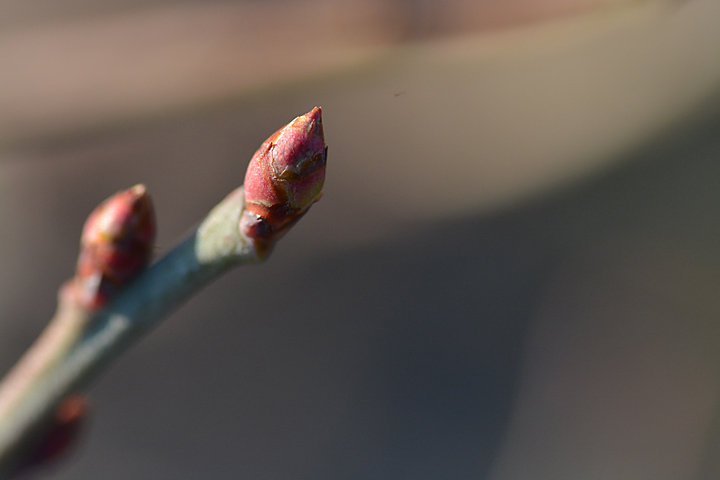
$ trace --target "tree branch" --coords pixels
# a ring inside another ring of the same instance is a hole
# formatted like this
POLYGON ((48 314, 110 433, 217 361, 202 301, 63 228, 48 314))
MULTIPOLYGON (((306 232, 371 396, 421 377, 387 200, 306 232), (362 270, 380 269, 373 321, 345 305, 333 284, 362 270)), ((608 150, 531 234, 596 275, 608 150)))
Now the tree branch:
POLYGON ((119 193, 98 207, 86 222, 76 276, 60 288, 57 312, 37 341, 0 384, 0 479, 8 478, 27 467, 44 462, 43 455, 56 455, 56 444, 69 441, 56 436, 72 430, 70 422, 81 420, 85 403, 76 396, 115 358, 196 292, 233 267, 261 261, 269 254, 273 246, 319 197, 324 180, 326 156, 320 109, 316 107, 308 114, 298 117, 263 143, 250 162, 244 186, 233 191, 207 215, 195 232, 149 268, 145 268, 154 233, 152 209, 144 187, 140 185, 119 193))
POLYGON ((36 343, 8 378, 23 379, 24 386, 17 381, 5 383, 0 391, 0 478, 11 474, 16 467, 18 451, 39 434, 38 429, 63 398, 86 387, 108 364, 143 334, 159 323, 162 318, 185 302, 189 297, 232 267, 242 264, 255 263, 261 260, 253 242, 241 235, 238 226, 244 207, 244 191, 240 187, 214 208, 193 234, 139 276, 106 307, 92 314, 68 305, 62 298, 56 315, 36 343))

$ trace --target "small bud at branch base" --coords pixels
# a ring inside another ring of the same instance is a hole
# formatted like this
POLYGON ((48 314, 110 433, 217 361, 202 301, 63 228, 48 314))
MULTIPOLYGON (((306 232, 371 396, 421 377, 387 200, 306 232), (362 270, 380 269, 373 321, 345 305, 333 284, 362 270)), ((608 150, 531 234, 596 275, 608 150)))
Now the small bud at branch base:
POLYGON ((17 473, 23 473, 36 468, 50 465, 55 463, 66 455, 78 438, 83 426, 87 420, 89 409, 89 403, 86 397, 80 394, 72 394, 62 400, 55 410, 50 422, 49 430, 33 445, 17 469, 17 473))

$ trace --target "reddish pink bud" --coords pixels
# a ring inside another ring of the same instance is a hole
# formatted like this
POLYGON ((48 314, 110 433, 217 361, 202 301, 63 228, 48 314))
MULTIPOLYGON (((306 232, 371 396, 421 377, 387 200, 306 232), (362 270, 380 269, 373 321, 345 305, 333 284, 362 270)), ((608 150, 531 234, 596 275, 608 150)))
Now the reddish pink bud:
POLYGON ((121 287, 126 284, 138 273, 147 266, 152 252, 155 229, 154 214, 150 198, 144 185, 137 185, 111 197, 95 209, 88 218, 83 229, 81 241, 81 250, 77 265, 76 280, 79 290, 78 295, 84 305, 92 309, 99 308, 121 287))
POLYGON ((320 107, 315 107, 311 112, 298 117, 267 139, 253 156, 248 167, 244 183, 246 206, 246 210, 240 222, 240 227, 243 234, 255 240, 272 241, 280 236, 305 213, 312 204, 319 199, 325 177, 327 150, 324 140, 324 135, 320 107))
POLYGON ((29 451, 16 472, 21 473, 42 466, 47 466, 54 463, 68 452, 77 439, 84 423, 88 417, 89 406, 86 397, 80 394, 73 394, 62 400, 54 412, 49 429, 29 451))

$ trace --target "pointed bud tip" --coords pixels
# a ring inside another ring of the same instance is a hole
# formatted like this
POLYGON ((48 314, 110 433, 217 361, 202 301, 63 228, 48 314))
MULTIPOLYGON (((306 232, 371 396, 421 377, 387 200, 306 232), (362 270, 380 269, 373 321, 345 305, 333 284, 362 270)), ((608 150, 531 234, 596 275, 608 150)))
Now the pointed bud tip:
POLYGON ((322 111, 321 107, 314 107, 311 111, 303 115, 297 117, 289 124, 283 130, 287 129, 288 126, 298 130, 309 137, 306 141, 307 141, 311 138, 315 138, 320 140, 324 145, 324 134, 322 122, 322 111))
POLYGON ((143 184, 137 184, 129 189, 128 192, 131 195, 135 197, 142 197, 147 195, 147 189, 145 185, 143 184))
POLYGON ((87 415, 89 408, 89 402, 86 396, 79 394, 72 394, 64 399, 59 405, 55 412, 57 424, 58 423, 65 425, 77 422, 87 415))
POLYGON ((145 184, 138 184, 131 188, 117 193, 100 204, 90 215, 83 228, 82 243, 106 242, 111 241, 120 241, 129 235, 153 236, 154 232, 154 221, 152 203, 145 184))
POLYGON ((321 120, 322 112, 322 108, 318 106, 315 106, 311 111, 304 115, 306 116, 310 119, 315 121, 319 121, 321 120))

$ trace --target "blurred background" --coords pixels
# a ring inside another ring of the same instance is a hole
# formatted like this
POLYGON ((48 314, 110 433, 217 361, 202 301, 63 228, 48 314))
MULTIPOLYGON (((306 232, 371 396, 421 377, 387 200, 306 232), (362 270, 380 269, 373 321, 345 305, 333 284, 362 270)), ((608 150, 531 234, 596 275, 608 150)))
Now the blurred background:
POLYGON ((323 107, 329 164, 324 197, 278 246, 267 264, 236 270, 202 292, 124 356, 92 389, 93 416, 80 445, 68 461, 37 478, 68 479, 467 479, 702 480, 720 477, 720 30, 720 2, 713 0, 370 0, 234 1, 160 0, 1 0, 0 17, 0 372, 9 369, 54 313, 56 288, 73 273, 82 222, 97 203, 117 191, 143 181, 153 195, 159 221, 159 254, 169 248, 241 181, 252 153, 269 134, 317 104, 323 107))

